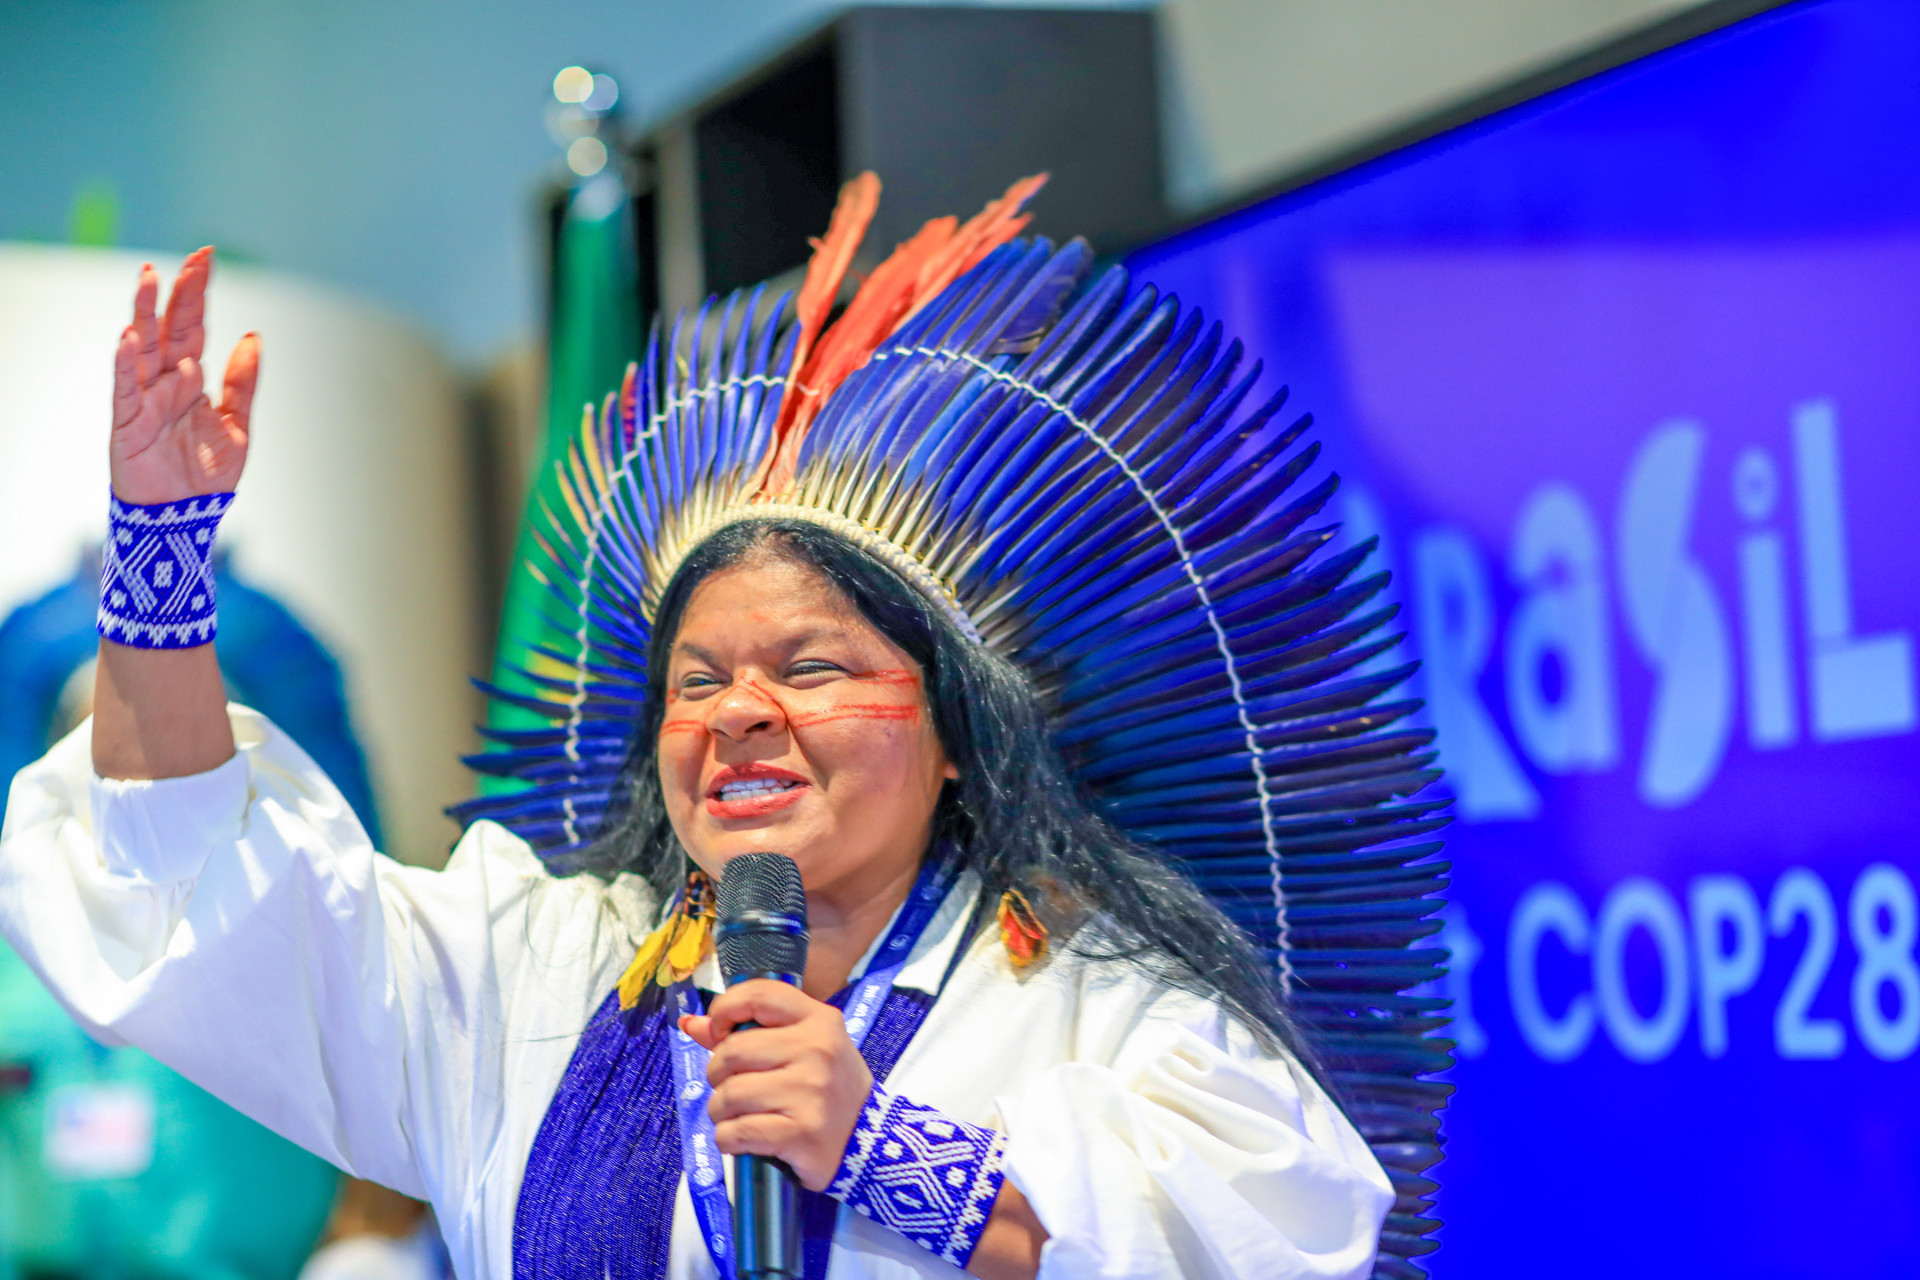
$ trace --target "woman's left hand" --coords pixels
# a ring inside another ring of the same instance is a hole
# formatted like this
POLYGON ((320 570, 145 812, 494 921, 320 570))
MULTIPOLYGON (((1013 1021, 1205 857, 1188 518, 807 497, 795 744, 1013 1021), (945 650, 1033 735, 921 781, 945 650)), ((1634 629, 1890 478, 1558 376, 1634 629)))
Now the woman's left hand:
POLYGON ((708 1015, 682 1017, 680 1029, 712 1052, 707 1073, 714 1090, 709 1106, 720 1150, 729 1155, 749 1154, 776 1158, 787 1164, 809 1190, 824 1191, 839 1167, 862 1106, 872 1089, 873 1076, 848 1034, 840 1011, 780 982, 758 978, 728 989, 715 1000, 708 1015), (757 1026, 736 1032, 738 1025, 750 1022, 757 1026))

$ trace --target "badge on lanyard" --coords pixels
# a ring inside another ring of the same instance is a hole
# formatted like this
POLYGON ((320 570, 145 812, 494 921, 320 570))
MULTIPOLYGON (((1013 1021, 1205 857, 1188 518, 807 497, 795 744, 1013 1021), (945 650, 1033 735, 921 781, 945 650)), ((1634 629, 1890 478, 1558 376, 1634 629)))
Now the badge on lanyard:
MULTIPOLYGON (((706 1107, 712 1093, 706 1079, 707 1052, 676 1027, 670 1031, 684 1169, 690 1200, 715 1267, 722 1280, 732 1280, 736 1276, 730 1202, 712 1120, 706 1107)), ((842 1010, 849 1035, 857 1047, 862 1046, 881 1006, 915 946, 943 902, 955 879, 943 864, 930 859, 862 977, 855 982, 842 1010)), ((679 1014, 697 1014, 700 1008, 691 981, 676 984, 672 992, 679 1014)))
POLYGON ((55 1180, 72 1181, 133 1177, 145 1172, 154 1161, 155 1105, 151 1092, 140 1084, 118 1082, 68 1085, 52 1090, 47 1101, 42 1156, 45 1169, 55 1180))

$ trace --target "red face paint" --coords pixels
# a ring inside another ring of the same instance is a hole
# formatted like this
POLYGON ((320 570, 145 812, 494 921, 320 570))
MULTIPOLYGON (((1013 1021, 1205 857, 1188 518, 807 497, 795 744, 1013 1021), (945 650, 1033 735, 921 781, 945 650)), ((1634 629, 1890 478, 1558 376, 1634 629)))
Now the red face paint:
POLYGON ((883 685, 914 686, 920 681, 918 675, 910 670, 898 669, 896 670, 880 670, 853 676, 856 680, 883 685))
POLYGON ((808 713, 788 718, 791 727, 810 727, 841 720, 885 720, 906 721, 918 719, 919 708, 911 705, 869 704, 857 704, 808 713))
POLYGON ((660 713, 663 721, 696 720, 704 733, 664 729, 656 741, 661 788, 676 835, 710 871, 736 853, 774 846, 796 858, 810 882, 854 885, 896 876, 921 856, 947 770, 923 695, 928 681, 913 660, 859 618, 829 579, 806 567, 774 558, 749 562, 711 576, 690 599, 680 621, 670 682, 678 697, 660 713), (779 785, 714 787, 718 770, 787 769, 779 785))

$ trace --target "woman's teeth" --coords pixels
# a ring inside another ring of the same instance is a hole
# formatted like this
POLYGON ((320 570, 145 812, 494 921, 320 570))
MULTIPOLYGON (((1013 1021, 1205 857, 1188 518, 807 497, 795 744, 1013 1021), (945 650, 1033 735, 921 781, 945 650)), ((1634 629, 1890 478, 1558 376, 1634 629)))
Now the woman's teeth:
POLYGON ((797 782, 774 779, 752 779, 726 783, 720 788, 719 797, 723 800, 736 800, 781 792, 801 784, 797 782))

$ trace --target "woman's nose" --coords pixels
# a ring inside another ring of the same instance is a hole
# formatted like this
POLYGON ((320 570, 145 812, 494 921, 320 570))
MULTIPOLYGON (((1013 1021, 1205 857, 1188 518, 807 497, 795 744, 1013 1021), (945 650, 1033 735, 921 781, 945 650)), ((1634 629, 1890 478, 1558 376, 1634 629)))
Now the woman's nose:
POLYGON ((715 703, 708 722, 710 731, 736 742, 756 733, 775 732, 785 728, 785 712, 773 696, 751 677, 744 676, 735 680, 715 703))

